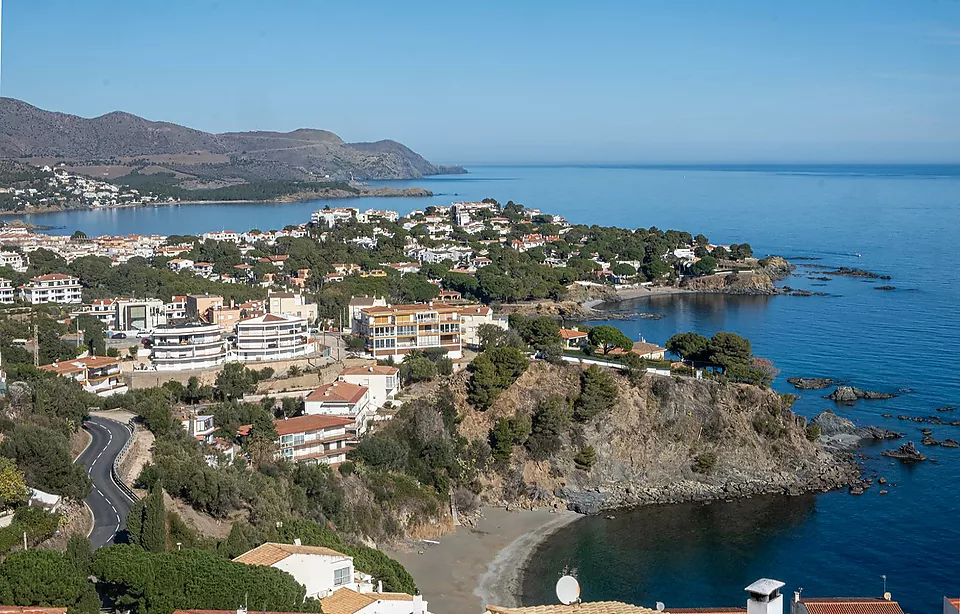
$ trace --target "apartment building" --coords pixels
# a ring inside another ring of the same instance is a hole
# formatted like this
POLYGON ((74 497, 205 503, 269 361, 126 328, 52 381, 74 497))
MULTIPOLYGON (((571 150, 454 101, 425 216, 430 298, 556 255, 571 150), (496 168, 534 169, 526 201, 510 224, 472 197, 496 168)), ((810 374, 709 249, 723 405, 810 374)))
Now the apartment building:
POLYGON ((0 251, 0 266, 4 266, 9 267, 16 272, 22 273, 26 271, 26 264, 21 253, 16 252, 0 251))
POLYGON ((20 287, 21 299, 32 305, 47 303, 74 303, 78 304, 82 302, 82 286, 78 278, 58 273, 54 273, 32 278, 30 283, 20 287))
POLYGON ((236 338, 230 353, 230 359, 245 362, 294 359, 311 354, 317 349, 315 343, 310 337, 307 326, 307 320, 301 317, 269 313, 264 315, 239 321, 236 325, 236 338))
MULTIPOLYGON (((322 463, 334 465, 345 461, 347 453, 352 449, 351 444, 355 439, 353 432, 354 421, 346 417, 325 415, 306 415, 293 418, 275 420, 274 425, 278 435, 276 457, 295 462, 301 462, 309 464, 318 464, 322 463)), ((248 436, 253 425, 244 425, 238 431, 238 435, 242 437, 248 436)))
POLYGON ((285 292, 278 293, 269 293, 267 303, 267 311, 272 314, 281 315, 289 315, 305 319, 307 324, 312 324, 316 321, 318 314, 318 304, 306 302, 301 294, 285 292))
POLYGON ((495 316, 492 308, 484 305, 469 305, 460 308, 461 328, 461 338, 462 344, 471 347, 479 347, 480 343, 479 330, 482 325, 493 325, 503 330, 508 330, 508 320, 506 316, 495 316))
POLYGON ((12 304, 15 298, 11 280, 4 278, 0 278, 0 304, 12 304))
POLYGON ((446 348, 451 359, 462 358, 460 309, 456 307, 440 303, 428 304, 398 305, 364 308, 360 310, 360 315, 354 331, 365 340, 365 349, 376 359, 386 359, 391 356, 396 360, 400 360, 413 349, 446 348))
POLYGON ((177 295, 172 297, 171 301, 165 304, 165 310, 168 321, 179 320, 185 319, 187 317, 186 306, 187 295, 177 295))
POLYGON ((216 324, 194 323, 172 324, 156 327, 150 337, 150 357, 154 370, 183 370, 209 368, 224 363, 227 353, 220 329, 216 324))
POLYGON ((51 372, 61 376, 76 380, 86 391, 102 396, 126 392, 128 388, 122 379, 120 361, 116 358, 93 356, 89 356, 69 361, 58 362, 40 367, 41 370, 51 372))

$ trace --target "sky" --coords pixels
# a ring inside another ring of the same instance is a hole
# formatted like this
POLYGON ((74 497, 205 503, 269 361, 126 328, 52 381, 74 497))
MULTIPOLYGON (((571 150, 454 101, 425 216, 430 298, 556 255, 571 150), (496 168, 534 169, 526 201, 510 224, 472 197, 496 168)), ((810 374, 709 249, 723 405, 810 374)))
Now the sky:
POLYGON ((90 117, 118 110, 214 132, 258 129, 283 130, 310 127, 332 130, 348 141, 396 139, 439 163, 960 162, 960 0, 697 0, 645 1, 484 0, 467 2, 280 0, 7 0, 2 3, 0 93, 40 107, 90 117))

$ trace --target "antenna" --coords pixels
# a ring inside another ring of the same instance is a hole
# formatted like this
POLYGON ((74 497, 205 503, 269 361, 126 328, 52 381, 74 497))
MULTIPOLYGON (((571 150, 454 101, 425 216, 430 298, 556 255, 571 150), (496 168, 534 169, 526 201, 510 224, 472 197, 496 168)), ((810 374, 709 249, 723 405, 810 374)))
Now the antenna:
POLYGON ((887 592, 886 587, 887 576, 884 574, 880 576, 882 580, 883 586, 883 591, 882 593, 884 597, 888 600, 890 599, 887 592))
POLYGON ((556 594, 561 603, 565 605, 570 605, 579 601, 580 593, 580 587, 578 581, 573 576, 565 575, 559 579, 556 585, 556 594))

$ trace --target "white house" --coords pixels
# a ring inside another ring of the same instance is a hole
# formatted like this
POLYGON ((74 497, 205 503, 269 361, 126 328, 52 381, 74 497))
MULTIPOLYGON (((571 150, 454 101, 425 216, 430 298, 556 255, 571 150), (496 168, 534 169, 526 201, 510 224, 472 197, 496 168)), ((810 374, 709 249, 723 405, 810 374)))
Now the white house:
POLYGON ((285 571, 306 588, 306 597, 324 598, 345 587, 359 592, 372 590, 372 583, 357 581, 352 557, 329 548, 312 546, 302 546, 299 539, 293 544, 265 543, 235 558, 234 562, 257 566, 268 566, 285 571))
POLYGON ((412 595, 405 593, 391 593, 379 592, 361 593, 348 588, 341 588, 328 597, 321 600, 321 606, 325 614, 428 614, 427 603, 421 595, 412 595))
POLYGON ((313 353, 316 347, 308 332, 306 319, 289 315, 267 314, 239 321, 236 325, 236 342, 230 353, 230 359, 246 362, 295 359, 313 353))
POLYGON ((0 303, 5 304, 12 304, 14 301, 14 291, 11 280, 4 278, 0 278, 0 303))
POLYGON ((369 366, 362 366, 345 368, 339 375, 338 380, 367 388, 369 392, 371 404, 376 408, 380 408, 388 401, 394 399, 400 388, 399 368, 374 364, 369 366))
POLYGON ((304 407, 304 415, 332 415, 352 418, 355 422, 356 436, 365 434, 368 421, 373 418, 374 409, 371 405, 369 389, 364 386, 342 381, 338 381, 317 388, 305 398, 304 407))
POLYGON ((496 326, 506 331, 508 327, 508 321, 506 317, 502 316, 494 316, 492 308, 482 305, 471 305, 460 308, 461 330, 461 344, 479 348, 480 343, 479 332, 480 326, 487 324, 496 326))

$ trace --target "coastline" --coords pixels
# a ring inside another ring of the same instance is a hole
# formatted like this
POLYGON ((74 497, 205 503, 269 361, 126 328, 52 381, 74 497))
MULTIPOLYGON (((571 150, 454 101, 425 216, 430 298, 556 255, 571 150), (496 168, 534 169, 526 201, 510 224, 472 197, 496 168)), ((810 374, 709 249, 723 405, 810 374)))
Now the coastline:
POLYGON ((415 550, 387 551, 389 555, 401 562, 413 576, 419 589, 427 598, 431 611, 444 612, 482 612, 486 604, 509 607, 518 605, 526 564, 543 541, 556 531, 582 517, 578 513, 546 509, 513 511, 488 506, 483 508, 483 516, 475 527, 461 526, 453 533, 440 539, 438 544, 416 543, 415 550))
POLYGON ((160 207, 183 205, 221 205, 244 204, 281 204, 319 200, 335 200, 376 197, 389 198, 422 198, 434 196, 432 191, 421 188, 371 188, 354 193, 341 190, 332 190, 328 192, 307 192, 286 195, 271 199, 205 200, 191 200, 161 201, 146 203, 131 203, 100 207, 49 207, 41 210, 19 211, 0 211, 0 217, 19 217, 78 211, 109 211, 118 209, 160 207))

